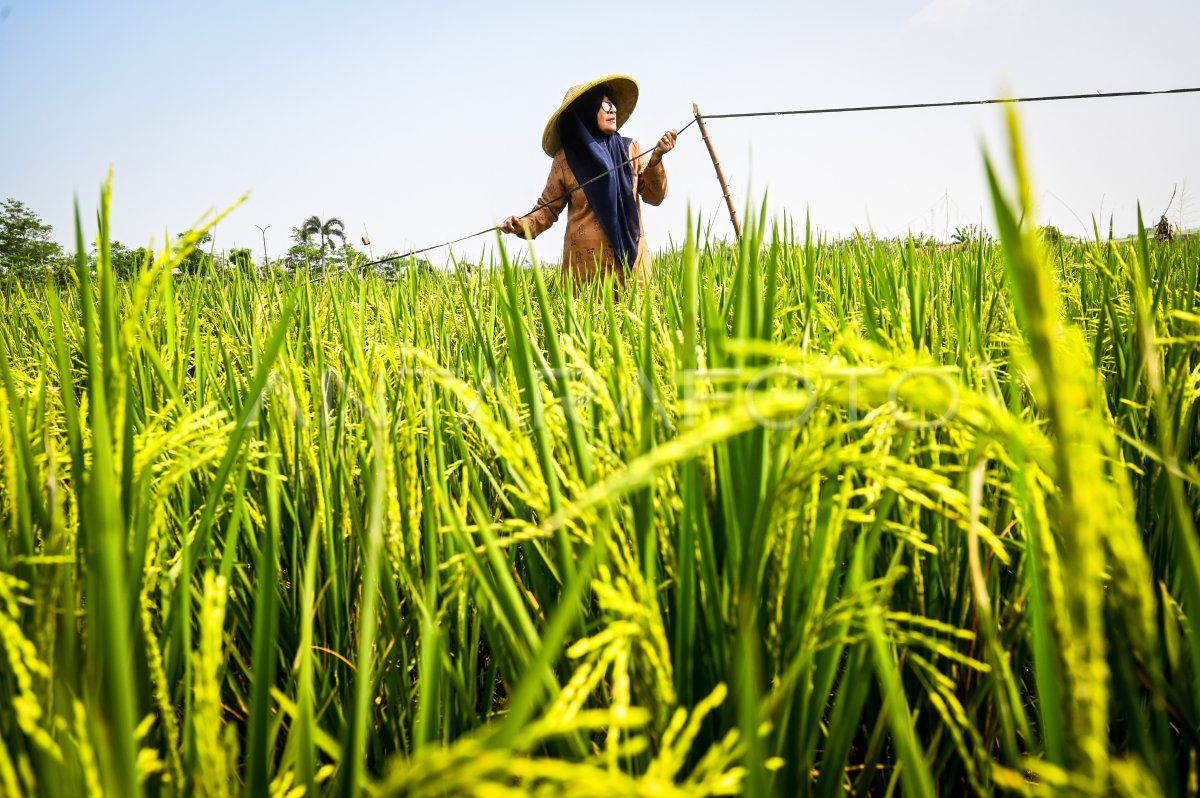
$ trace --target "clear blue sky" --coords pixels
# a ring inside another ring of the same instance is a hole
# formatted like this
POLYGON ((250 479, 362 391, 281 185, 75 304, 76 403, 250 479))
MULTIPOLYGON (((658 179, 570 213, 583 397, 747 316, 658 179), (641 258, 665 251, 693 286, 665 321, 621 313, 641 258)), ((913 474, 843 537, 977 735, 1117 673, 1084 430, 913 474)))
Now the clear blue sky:
MULTIPOLYGON (((355 239, 367 225, 377 253, 438 243, 532 208, 551 163, 539 147, 541 128, 569 85, 614 71, 632 74, 643 88, 636 112, 622 132, 647 144, 689 120, 693 99, 708 113, 853 104, 983 98, 1002 92, 1036 94, 1200 86, 1200 4, 1194 1, 918 0, 907 2, 498 3, 92 2, 81 0, 0 0, 0 197, 18 197, 54 226, 58 240, 68 243, 75 194, 90 223, 106 168, 115 166, 114 233, 127 247, 159 242, 249 191, 250 199, 217 229, 217 249, 262 245, 256 225, 270 225, 266 242, 273 258, 287 247, 290 229, 309 215, 340 216, 355 239)), ((786 211, 835 236, 869 228, 885 236, 926 231, 942 237, 959 225, 990 221, 979 152, 986 141, 999 145, 1000 109, 982 108, 711 122, 711 131, 739 203, 768 196, 772 213, 786 211)), ((1200 226, 1200 94, 1023 107, 1042 219, 1078 234, 1094 214, 1113 215, 1118 234, 1134 229, 1137 200, 1155 220, 1179 185, 1171 220, 1200 226)), ((718 187, 695 126, 666 160, 672 188, 664 206, 643 209, 652 246, 662 247, 683 231, 688 203, 712 220, 714 234, 729 234, 718 187)), ((563 223, 536 242, 542 258, 558 259, 563 223)), ((478 239, 464 248, 470 258, 479 253, 478 239)))

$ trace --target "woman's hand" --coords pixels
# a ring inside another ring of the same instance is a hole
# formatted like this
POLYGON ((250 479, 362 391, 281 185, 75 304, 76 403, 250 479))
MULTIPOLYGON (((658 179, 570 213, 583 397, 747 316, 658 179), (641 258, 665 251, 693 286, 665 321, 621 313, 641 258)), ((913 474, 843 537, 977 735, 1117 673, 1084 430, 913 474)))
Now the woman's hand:
POLYGON ((509 216, 499 225, 499 229, 505 233, 516 235, 526 236, 528 231, 528 224, 524 222, 522 217, 513 216, 509 216))
POLYGON ((654 151, 648 164, 648 169, 656 166, 661 162, 662 156, 671 151, 675 146, 678 133, 674 130, 668 130, 658 142, 654 151))

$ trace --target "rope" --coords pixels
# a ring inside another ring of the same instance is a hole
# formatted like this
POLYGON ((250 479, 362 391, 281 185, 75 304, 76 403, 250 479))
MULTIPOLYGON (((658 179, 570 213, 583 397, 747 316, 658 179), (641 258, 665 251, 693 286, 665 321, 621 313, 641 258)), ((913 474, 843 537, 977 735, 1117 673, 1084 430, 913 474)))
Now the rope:
MULTIPOLYGON (((1200 86, 1162 90, 1151 90, 1034 96, 1028 97, 878 105, 856 106, 698 115, 678 130, 678 136, 701 119, 725 119, 776 116, 811 115, 879 111, 887 111, 1006 104, 1135 97, 1200 93, 1200 86)), ((654 152, 659 147, 655 145, 634 158, 628 159, 610 169, 556 197, 538 205, 518 218, 524 219, 542 209, 569 197, 573 193, 601 179, 610 173, 654 152)), ((363 268, 407 258, 494 232, 498 228, 491 226, 480 231, 445 242, 363 264, 363 268)))
MULTIPOLYGON (((532 216, 542 209, 569 197, 584 186, 588 186, 621 168, 635 161, 639 158, 643 158, 651 154, 660 147, 656 143, 652 148, 643 151, 641 155, 626 159, 610 169, 595 176, 591 179, 584 181, 567 192, 537 205, 526 214, 516 217, 521 218, 532 216)), ((403 254, 397 254, 389 258, 382 258, 361 265, 362 270, 381 263, 387 263, 391 260, 399 260, 412 257, 416 254, 430 251, 471 239, 479 238, 480 235, 497 232, 493 223, 493 227, 483 228, 480 232, 462 236, 462 238, 444 242, 444 244, 436 244, 416 250, 410 250, 403 254)), ((683 132, 700 120, 698 116, 679 129, 677 136, 682 136, 683 132)))
POLYGON ((704 119, 719 119, 775 116, 827 114, 872 111, 886 111, 983 105, 1096 99, 1193 93, 1200 92, 1200 87, 1191 87, 1165 90, 1110 92, 1083 94, 1051 95, 1016 98, 1002 98, 979 100, 967 100, 940 102, 822 108, 778 111, 749 112, 721 114, 703 114, 704 119))

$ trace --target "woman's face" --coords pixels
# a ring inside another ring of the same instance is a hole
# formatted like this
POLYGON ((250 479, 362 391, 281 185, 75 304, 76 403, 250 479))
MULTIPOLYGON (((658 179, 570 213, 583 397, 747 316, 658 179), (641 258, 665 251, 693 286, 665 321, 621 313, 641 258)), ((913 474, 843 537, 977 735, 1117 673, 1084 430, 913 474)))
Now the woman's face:
POLYGON ((597 127, 602 133, 611 134, 617 132, 617 121, 616 108, 607 94, 603 99, 600 108, 597 113, 597 127))

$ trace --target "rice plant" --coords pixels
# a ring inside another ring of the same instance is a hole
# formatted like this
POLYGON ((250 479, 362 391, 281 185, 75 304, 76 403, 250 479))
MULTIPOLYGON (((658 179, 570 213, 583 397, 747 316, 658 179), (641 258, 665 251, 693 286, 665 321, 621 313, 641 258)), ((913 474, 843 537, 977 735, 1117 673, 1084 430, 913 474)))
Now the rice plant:
POLYGON ((206 229, 190 232, 119 283, 108 252, 110 179, 99 201, 96 271, 80 259, 74 286, 0 294, 0 663, 0 794, 57 796, 950 795, 1184 795, 1200 790, 1200 640, 1189 624, 1200 612, 1198 423, 1200 408, 1200 243, 1104 240, 1045 243, 1039 236, 1015 120, 1009 153, 986 161, 1000 237, 944 251, 866 237, 827 241, 806 224, 749 213, 742 241, 730 245, 689 230, 682 248, 658 255, 654 283, 618 294, 604 284, 575 292, 553 273, 500 259, 491 269, 379 276, 234 273, 171 277, 206 229))

